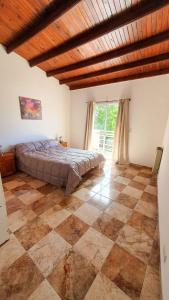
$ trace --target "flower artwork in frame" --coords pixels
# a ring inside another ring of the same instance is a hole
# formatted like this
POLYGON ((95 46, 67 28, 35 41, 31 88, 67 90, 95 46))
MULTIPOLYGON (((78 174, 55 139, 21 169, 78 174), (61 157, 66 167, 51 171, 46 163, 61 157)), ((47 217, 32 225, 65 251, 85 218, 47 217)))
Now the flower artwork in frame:
POLYGON ((22 119, 33 120, 42 120, 42 114, 41 101, 39 100, 29 98, 20 96, 19 98, 20 104, 21 117, 22 119))

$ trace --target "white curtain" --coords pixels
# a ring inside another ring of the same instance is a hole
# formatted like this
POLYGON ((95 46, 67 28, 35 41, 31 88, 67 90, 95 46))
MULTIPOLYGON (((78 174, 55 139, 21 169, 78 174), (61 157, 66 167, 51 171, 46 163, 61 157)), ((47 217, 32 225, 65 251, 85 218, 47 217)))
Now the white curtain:
POLYGON ((94 118, 95 104, 95 102, 91 101, 89 101, 87 105, 87 110, 86 123, 85 134, 84 149, 87 150, 91 150, 92 146, 92 134, 94 118))
POLYGON ((114 146, 114 158, 116 163, 119 164, 129 164, 128 148, 129 136, 129 103, 130 99, 123 99, 119 101, 119 106, 117 118, 115 135, 114 146))

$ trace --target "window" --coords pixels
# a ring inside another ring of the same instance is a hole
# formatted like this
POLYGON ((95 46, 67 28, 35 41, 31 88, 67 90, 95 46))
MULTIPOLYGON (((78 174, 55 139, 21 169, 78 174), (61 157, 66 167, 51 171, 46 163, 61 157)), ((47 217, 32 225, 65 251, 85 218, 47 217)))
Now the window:
POLYGON ((117 115, 118 111, 118 104, 116 103, 99 103, 95 105, 97 106, 96 107, 94 119, 94 125, 92 139, 93 150, 98 151, 104 153, 104 154, 107 158, 112 156, 113 146, 114 135, 115 131, 117 115))

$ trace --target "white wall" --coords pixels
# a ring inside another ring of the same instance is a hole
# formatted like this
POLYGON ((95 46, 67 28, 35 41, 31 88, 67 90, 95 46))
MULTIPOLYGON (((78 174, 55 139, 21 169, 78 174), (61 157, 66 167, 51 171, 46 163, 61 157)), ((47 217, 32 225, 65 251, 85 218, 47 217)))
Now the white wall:
POLYGON ((68 87, 59 85, 58 81, 53 78, 47 78, 44 72, 37 68, 30 68, 26 60, 13 53, 8 55, 0 45, 0 145, 3 145, 4 150, 9 146, 21 142, 43 139, 46 137, 54 138, 58 135, 62 135, 64 139, 69 140, 70 102, 70 92, 68 87), (42 106, 42 120, 22 120, 20 115, 19 96, 23 96, 41 100, 42 106))
POLYGON ((162 282, 163 300, 168 300, 169 298, 169 243, 169 117, 165 133, 163 145, 164 149, 160 168, 158 178, 158 194, 159 216, 159 221, 160 237, 161 259, 162 282))
POLYGON ((130 139, 129 148, 130 162, 148 166, 152 166, 154 162, 156 147, 161 145, 168 114, 169 110, 169 75, 165 75, 152 78, 143 79, 126 82, 107 85, 71 91, 71 146, 82 148, 83 146, 85 128, 86 110, 86 101, 93 100, 97 101, 118 99, 123 98, 131 98, 130 107, 130 139))

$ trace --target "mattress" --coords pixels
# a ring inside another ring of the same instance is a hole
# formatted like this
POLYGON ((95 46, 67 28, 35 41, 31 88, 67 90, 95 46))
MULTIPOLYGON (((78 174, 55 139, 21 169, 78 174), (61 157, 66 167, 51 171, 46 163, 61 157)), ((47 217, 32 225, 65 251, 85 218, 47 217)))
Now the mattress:
POLYGON ((96 167, 100 164, 105 160, 103 155, 99 153, 91 151, 84 150, 72 148, 65 148, 60 145, 56 140, 46 140, 44 141, 34 142, 28 143, 24 143, 16 145, 16 151, 17 165, 20 170, 34 177, 57 186, 58 187, 65 187, 65 194, 67 195, 73 192, 75 188, 79 184, 82 179, 82 176, 90 170, 96 167))

